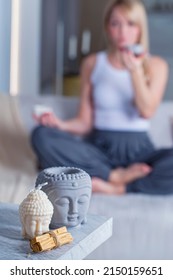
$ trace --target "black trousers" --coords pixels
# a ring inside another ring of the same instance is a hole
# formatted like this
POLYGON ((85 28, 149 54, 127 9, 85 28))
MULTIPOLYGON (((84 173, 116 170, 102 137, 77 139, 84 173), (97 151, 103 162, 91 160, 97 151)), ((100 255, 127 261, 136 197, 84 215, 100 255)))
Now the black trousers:
POLYGON ((42 169, 57 166, 72 166, 80 168, 86 171, 92 177, 98 177, 107 180, 112 169, 119 167, 126 167, 133 163, 138 163, 142 162, 146 163, 152 167, 152 171, 148 176, 139 179, 127 185, 127 192, 131 192, 151 194, 173 194, 173 149, 165 149, 155 150, 155 149, 146 132, 130 132, 94 130, 91 134, 84 139, 75 136, 69 133, 64 132, 57 129, 42 126, 38 126, 34 130, 31 136, 31 142, 34 150, 37 156, 42 169))

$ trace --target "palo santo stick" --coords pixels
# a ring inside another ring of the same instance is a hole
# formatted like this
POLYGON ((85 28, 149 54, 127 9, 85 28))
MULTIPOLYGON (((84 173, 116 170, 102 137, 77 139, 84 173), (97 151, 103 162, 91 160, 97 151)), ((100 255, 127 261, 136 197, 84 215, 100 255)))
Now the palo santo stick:
POLYGON ((40 252, 56 248, 65 244, 69 243, 73 241, 73 239, 70 233, 68 233, 66 227, 63 227, 52 231, 50 231, 40 236, 38 236, 30 240, 30 245, 33 251, 36 252, 40 252))
MULTIPOLYGON (((31 240, 31 244, 33 244, 37 242, 43 241, 44 240, 48 240, 46 239, 50 238, 50 234, 49 233, 45 233, 45 234, 36 237, 31 240)), ((55 235, 59 235, 67 232, 67 228, 66 227, 62 227, 57 229, 51 231, 51 232, 57 234, 55 235)))
POLYGON ((54 230, 52 231, 55 232, 57 234, 61 234, 67 232, 67 228, 65 226, 54 230))

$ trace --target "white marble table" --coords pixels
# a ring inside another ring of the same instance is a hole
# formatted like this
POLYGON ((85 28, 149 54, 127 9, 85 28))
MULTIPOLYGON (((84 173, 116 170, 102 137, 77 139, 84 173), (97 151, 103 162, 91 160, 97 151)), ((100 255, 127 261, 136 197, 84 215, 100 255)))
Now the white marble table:
POLYGON ((88 214, 88 220, 87 224, 83 225, 78 228, 72 228, 67 230, 73 235, 74 241, 71 243, 50 251, 39 253, 33 253, 30 248, 29 241, 25 240, 21 237, 21 225, 19 220, 18 209, 18 205, 12 204, 0 203, 0 259, 3 260, 44 260, 68 259, 71 260, 83 259, 109 238, 112 234, 112 225, 113 221, 112 218, 107 218, 95 215, 88 214))

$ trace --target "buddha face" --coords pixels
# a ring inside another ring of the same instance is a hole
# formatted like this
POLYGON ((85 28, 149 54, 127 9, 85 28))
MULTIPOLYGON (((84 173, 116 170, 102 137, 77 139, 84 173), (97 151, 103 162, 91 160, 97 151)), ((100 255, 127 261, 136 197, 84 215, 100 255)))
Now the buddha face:
POLYGON ((85 187, 81 188, 73 189, 63 188, 65 189, 56 188, 53 193, 54 201, 52 201, 52 194, 51 196, 51 200, 54 206, 54 213, 52 219, 51 225, 53 228, 56 227, 62 226, 73 227, 85 222, 86 220, 86 216, 89 206, 90 199, 91 193, 91 188, 85 187))
POLYGON ((77 226, 85 222, 86 222, 86 216, 89 206, 90 199, 91 195, 91 179, 89 175, 84 171, 78 168, 70 167, 53 167, 44 170, 40 173, 36 181, 36 185, 48 183, 41 188, 47 195, 49 199, 52 203, 54 208, 54 211, 51 222, 51 228, 57 228, 63 226, 72 227, 77 226))
POLYGON ((24 224, 25 230, 24 228, 25 233, 25 237, 32 239, 33 238, 36 236, 41 235, 46 232, 49 231, 49 226, 51 218, 50 216, 36 216, 26 215, 24 219, 25 219, 24 224))

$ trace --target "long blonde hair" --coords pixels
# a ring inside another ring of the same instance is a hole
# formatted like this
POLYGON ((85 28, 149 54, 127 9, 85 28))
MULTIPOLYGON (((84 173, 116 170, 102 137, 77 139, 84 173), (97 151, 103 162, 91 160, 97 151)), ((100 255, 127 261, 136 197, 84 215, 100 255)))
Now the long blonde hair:
MULTIPOLYGON (((142 45, 147 53, 149 53, 149 44, 148 27, 147 16, 145 8, 141 0, 114 0, 110 2, 109 2, 107 7, 106 8, 104 18, 104 25, 105 33, 109 23, 111 15, 114 9, 118 7, 122 8, 127 14, 130 20, 134 21, 140 28, 141 32, 140 37, 137 43, 142 45)), ((143 67, 145 75, 147 82, 149 82, 151 77, 151 75, 149 67, 149 62, 146 56, 143 61, 143 67)))
POLYGON ((104 18, 104 26, 105 32, 109 23, 112 12, 116 7, 121 7, 127 14, 129 18, 137 24, 139 25, 141 32, 139 40, 137 43, 141 44, 148 53, 149 51, 149 44, 148 31, 147 16, 145 8, 141 0, 115 0, 110 2, 106 8, 104 18))

